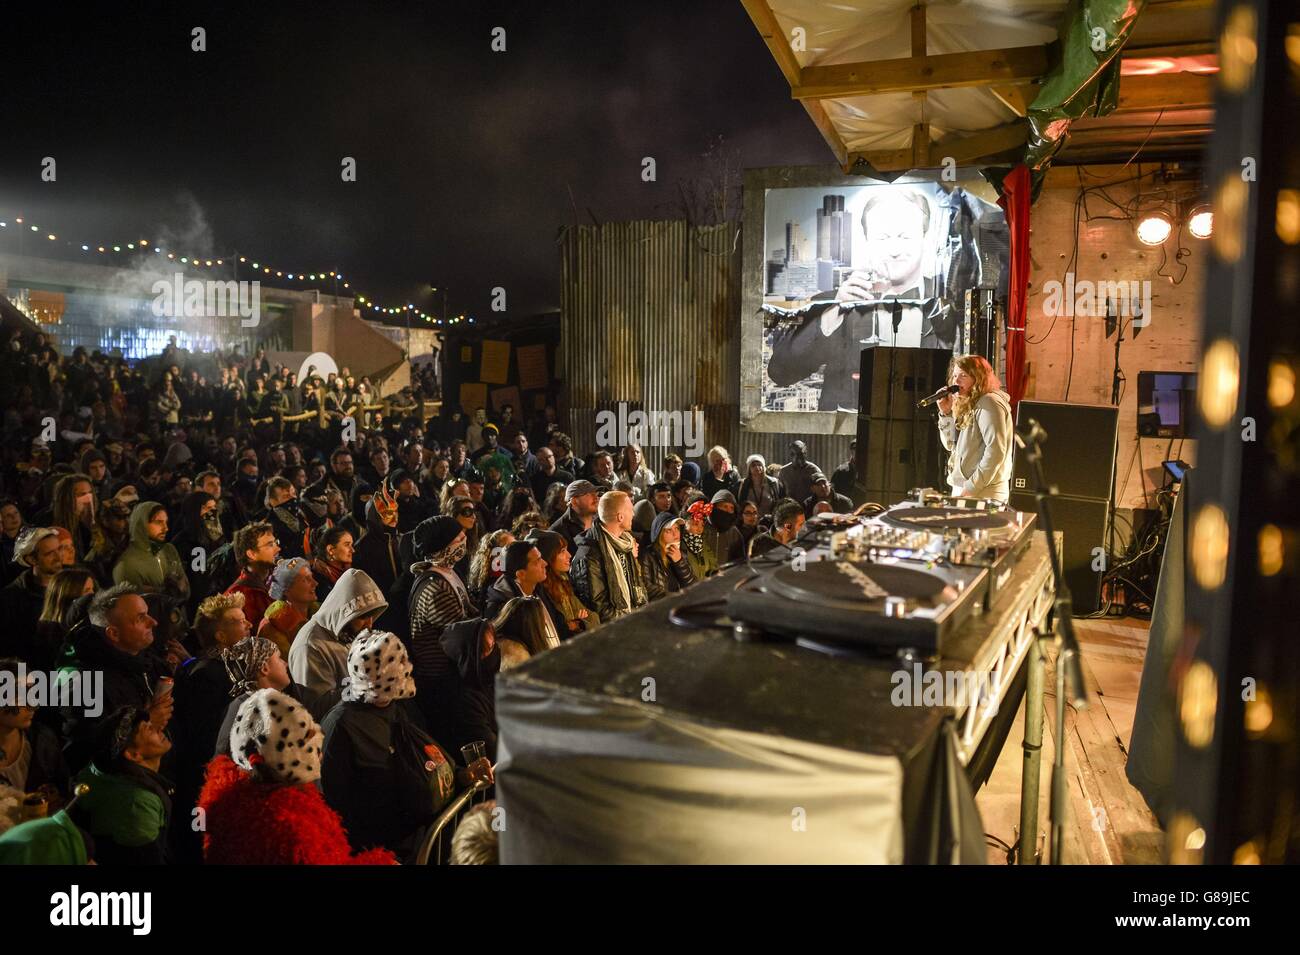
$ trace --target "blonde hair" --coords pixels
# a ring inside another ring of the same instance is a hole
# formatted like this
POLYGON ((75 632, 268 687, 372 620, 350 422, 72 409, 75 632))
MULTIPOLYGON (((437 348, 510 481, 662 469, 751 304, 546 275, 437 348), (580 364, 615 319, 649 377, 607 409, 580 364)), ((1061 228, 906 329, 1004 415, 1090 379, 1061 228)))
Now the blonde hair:
POLYGON ((984 395, 1001 390, 1001 383, 991 365, 982 355, 960 355, 953 357, 949 367, 948 378, 950 383, 958 370, 970 375, 975 381, 968 396, 959 394, 953 399, 953 414, 958 428, 963 428, 968 424, 976 403, 984 395))
POLYGON ((601 496, 598 503, 598 515, 602 524, 611 523, 617 516, 624 504, 630 502, 630 496, 622 491, 609 491, 601 496))
POLYGON ((215 594, 203 600, 197 608, 194 625, 198 635, 201 647, 207 651, 216 644, 216 633, 223 616, 232 609, 242 609, 245 604, 245 595, 239 592, 215 594))
POLYGON ((706 457, 711 468, 715 458, 724 460, 728 462, 732 460, 728 451, 723 446, 713 446, 707 453, 706 457))

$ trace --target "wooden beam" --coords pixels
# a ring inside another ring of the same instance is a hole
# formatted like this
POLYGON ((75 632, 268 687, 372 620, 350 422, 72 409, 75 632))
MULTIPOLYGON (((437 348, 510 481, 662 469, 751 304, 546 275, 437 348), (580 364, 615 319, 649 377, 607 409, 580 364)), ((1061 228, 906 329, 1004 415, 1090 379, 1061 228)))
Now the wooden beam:
POLYGON ((791 48, 789 39, 781 28, 766 0, 742 0, 743 5, 791 87, 799 84, 801 67, 791 48))
POLYGON ((965 165, 990 156, 994 156, 1023 146, 1027 138, 1027 127, 1025 123, 1017 121, 957 139, 936 143, 928 143, 928 126, 919 125, 914 127, 912 147, 903 149, 853 152, 849 157, 851 163, 860 159, 881 172, 941 167, 949 157, 958 165, 965 165), (918 139, 923 135, 929 146, 922 154, 917 149, 918 139))
POLYGON ((1187 56, 1198 56, 1216 53, 1217 45, 1214 40, 1205 41, 1138 46, 1126 45, 1121 51, 1121 57, 1126 58, 1169 58, 1187 56))
POLYGON ((951 157, 959 166, 1022 146, 1027 141, 1028 127, 1025 122, 1017 121, 966 136, 960 139, 933 144, 930 151, 930 166, 941 166, 944 158, 951 157))
POLYGON ((913 125, 912 146, 913 168, 925 167, 929 165, 930 146, 929 125, 925 123, 913 125))
MULTIPOLYGON (((792 88, 801 83, 801 68, 788 40, 766 0, 741 0, 754 24, 792 88)), ((851 165, 846 145, 820 102, 810 101, 803 104, 815 126, 821 133, 841 167, 846 168, 851 165)))
POLYGON ((801 100, 949 88, 994 85, 1039 78, 1047 72, 1049 60, 1047 45, 901 58, 804 68, 798 85, 793 87, 793 97, 801 100))
POLYGON ((913 57, 923 57, 927 55, 927 42, 926 9, 924 2, 918 2, 912 9, 910 18, 911 22, 911 53, 913 57))
POLYGON ((1019 85, 993 86, 989 88, 989 92, 1019 117, 1026 117, 1029 106, 1036 97, 1039 89, 1038 83, 1019 85))
POLYGON ((1117 112, 1149 111, 1163 109, 1167 112, 1190 109, 1208 109, 1214 106, 1215 82, 1213 75, 1185 73, 1175 74, 1133 75, 1121 76, 1117 112))

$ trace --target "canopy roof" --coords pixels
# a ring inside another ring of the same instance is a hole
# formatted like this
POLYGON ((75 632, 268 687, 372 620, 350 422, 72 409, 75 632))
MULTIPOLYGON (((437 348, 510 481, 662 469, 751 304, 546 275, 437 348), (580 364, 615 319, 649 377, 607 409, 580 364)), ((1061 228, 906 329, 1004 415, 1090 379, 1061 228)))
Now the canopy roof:
MULTIPOLYGON (((961 164, 1013 158, 1022 153, 1027 133, 1026 113, 1037 95, 1039 83, 1061 56, 1057 34, 1067 13, 1067 0, 859 0, 829 3, 824 0, 741 0, 790 85, 846 172, 862 161, 883 172, 940 166, 946 156, 961 164)), ((1211 73, 1216 70, 1212 0, 1152 0, 1139 14, 1122 55, 1119 106, 1110 115, 1074 121, 1070 142, 1055 161, 1123 161, 1143 144, 1145 158, 1191 156, 1209 136, 1213 91, 1211 73)), ((1130 0, 1130 16, 1142 0, 1130 0)))

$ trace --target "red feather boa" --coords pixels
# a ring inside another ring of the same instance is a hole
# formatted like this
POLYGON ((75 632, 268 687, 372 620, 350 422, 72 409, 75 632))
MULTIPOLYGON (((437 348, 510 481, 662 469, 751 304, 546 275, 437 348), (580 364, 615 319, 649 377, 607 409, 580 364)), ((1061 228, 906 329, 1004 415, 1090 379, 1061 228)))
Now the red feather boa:
POLYGON ((207 767, 207 775, 198 803, 205 815, 204 857, 207 864, 316 865, 370 865, 397 864, 394 856, 388 849, 376 848, 353 855, 339 815, 327 805, 319 790, 312 784, 282 785, 257 782, 225 755, 214 758, 207 767))

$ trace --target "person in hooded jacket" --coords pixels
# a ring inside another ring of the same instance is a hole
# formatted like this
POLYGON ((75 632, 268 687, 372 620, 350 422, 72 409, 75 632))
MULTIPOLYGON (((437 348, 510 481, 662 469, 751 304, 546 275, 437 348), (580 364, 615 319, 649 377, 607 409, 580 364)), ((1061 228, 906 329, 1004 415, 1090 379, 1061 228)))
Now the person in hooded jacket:
POLYGON ((497 725, 495 711, 495 680, 501 664, 501 655, 492 624, 484 618, 474 618, 449 625, 439 639, 446 655, 456 668, 459 678, 456 688, 451 743, 455 749, 472 742, 483 741, 489 760, 495 764, 497 747, 497 725))
POLYGON ((338 522, 338 526, 345 528, 352 534, 354 543, 361 537, 367 525, 366 517, 368 505, 375 492, 374 486, 363 480, 358 478, 353 485, 349 495, 349 513, 338 522))
POLYGON ((416 562, 410 567, 414 578, 410 594, 410 623, 408 643, 414 667, 414 679, 419 692, 416 699, 430 732, 437 738, 449 739, 454 727, 454 700, 457 675, 455 666, 445 653, 439 640, 447 625, 478 615, 478 611, 455 568, 466 548, 466 533, 461 523, 449 516, 438 516, 423 521, 411 535, 416 562))
POLYGON ((130 520, 131 543, 113 568, 114 583, 130 583, 143 590, 167 593, 187 601, 191 591, 187 574, 175 547, 167 542, 168 518, 166 508, 157 502, 145 501, 135 505, 130 520))
POLYGON ((338 699, 347 669, 348 648, 357 634, 370 627, 388 605, 382 591, 366 573, 354 567, 343 573, 322 605, 299 630, 289 650, 288 662, 292 680, 304 688, 306 705, 315 710, 323 708, 321 701, 338 699))
POLYGON ((436 740, 423 744, 427 776, 411 774, 402 767, 400 748, 426 736, 410 729, 418 726, 418 713, 409 701, 417 694, 412 665, 399 637, 389 632, 367 630, 357 636, 347 656, 348 682, 342 698, 321 721, 324 740, 321 768, 321 789, 328 804, 339 813, 354 851, 383 846, 403 861, 413 860, 428 825, 455 795, 458 786, 493 778, 488 760, 480 760, 458 772, 452 755, 436 740))
POLYGON ((365 572, 384 594, 388 594, 403 569, 400 553, 397 528, 398 509, 396 500, 391 497, 381 488, 366 506, 366 525, 364 533, 355 543, 352 564, 353 568, 365 572))
POLYGON ((742 534, 736 526, 738 517, 736 500, 731 491, 719 490, 713 496, 710 502, 712 506, 702 532, 705 542, 715 555, 720 566, 744 559, 745 553, 745 546, 742 534))
POLYGON ((112 569, 130 544, 130 522, 131 505, 116 498, 110 498, 97 510, 95 527, 92 533, 91 549, 83 562, 92 571, 101 586, 109 586, 112 582, 112 569))
POLYGON ((655 600, 688 587, 696 582, 682 545, 681 536, 685 528, 685 521, 669 511, 656 516, 641 556, 641 561, 648 599, 655 600))
POLYGON ((390 865, 398 862, 391 852, 381 847, 354 854, 339 814, 327 804, 316 783, 321 777, 323 734, 315 721, 297 701, 273 688, 262 688, 242 699, 229 737, 229 750, 216 755, 207 766, 206 779, 198 800, 206 821, 203 838, 203 858, 210 865, 390 865))
POLYGON ((183 563, 189 568, 190 594, 187 603, 187 609, 191 618, 205 598, 219 591, 211 575, 207 572, 208 558, 227 541, 220 520, 219 505, 216 499, 203 491, 194 491, 187 496, 180 506, 177 531, 171 542, 183 563), (194 569, 196 555, 203 554, 202 572, 194 569))

